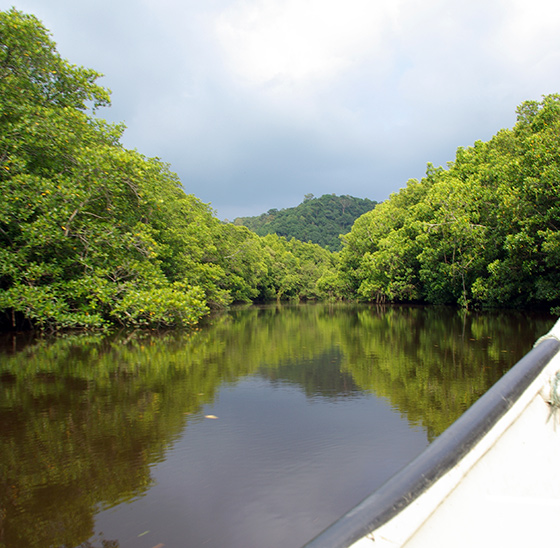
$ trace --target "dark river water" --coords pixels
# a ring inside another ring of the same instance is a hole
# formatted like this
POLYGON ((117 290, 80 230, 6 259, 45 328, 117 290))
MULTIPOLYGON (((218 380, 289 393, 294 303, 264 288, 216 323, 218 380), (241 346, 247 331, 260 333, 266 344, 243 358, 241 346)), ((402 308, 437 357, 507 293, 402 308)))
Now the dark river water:
POLYGON ((22 334, 3 337, 0 348, 0 548, 299 548, 407 464, 508 370, 556 320, 552 315, 520 312, 464 313, 445 308, 324 305, 268 306, 237 309, 216 317, 196 332, 129 332, 109 335, 91 334, 42 339, 22 334))

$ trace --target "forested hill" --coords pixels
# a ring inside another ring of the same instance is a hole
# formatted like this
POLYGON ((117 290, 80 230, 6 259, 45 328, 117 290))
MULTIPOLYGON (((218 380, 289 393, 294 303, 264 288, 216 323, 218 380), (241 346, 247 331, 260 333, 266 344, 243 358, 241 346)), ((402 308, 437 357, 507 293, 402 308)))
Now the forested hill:
POLYGON ((234 220, 235 225, 247 227, 259 235, 275 234, 289 238, 295 238, 304 242, 312 242, 332 251, 337 251, 341 249, 340 234, 345 234, 349 232, 355 220, 363 214, 373 209, 377 202, 345 195, 339 196, 332 194, 326 194, 316 199, 312 194, 308 194, 302 203, 295 207, 280 210, 274 209, 255 217, 239 217, 234 220))

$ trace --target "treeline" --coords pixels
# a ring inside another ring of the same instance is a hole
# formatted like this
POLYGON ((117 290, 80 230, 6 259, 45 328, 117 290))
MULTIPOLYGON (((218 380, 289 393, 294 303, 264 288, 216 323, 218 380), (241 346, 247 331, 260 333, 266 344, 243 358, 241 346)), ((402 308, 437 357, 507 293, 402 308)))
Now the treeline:
MULTIPOLYGON (((269 211, 269 224, 297 212, 299 223, 327 234, 330 221, 358 214, 357 206, 371 209, 356 219, 338 254, 318 245, 271 234, 260 236, 245 226, 218 221, 210 207, 184 191, 177 177, 164 162, 124 148, 120 141, 125 126, 110 124, 95 116, 96 108, 109 105, 109 92, 96 83, 100 73, 72 65, 60 57, 47 31, 35 17, 13 9, 0 13, 0 327, 53 329, 117 325, 150 327, 195 325, 208 311, 234 303, 276 299, 354 299, 370 302, 415 302, 480 307, 558 306, 560 302, 560 96, 552 95, 520 105, 516 126, 500 131, 492 140, 459 150, 446 169, 429 166, 425 178, 412 181, 382 204, 343 196, 306 197, 304 203, 286 213, 269 211)), ((334 247, 308 232, 299 237, 334 247)))
POLYGON ((334 271, 334 257, 322 247, 272 235, 262 238, 245 228, 220 222, 207 205, 184 191, 176 175, 164 163, 124 148, 120 140, 125 127, 108 123, 94 116, 97 108, 109 105, 109 92, 96 83, 100 73, 72 65, 60 57, 48 32, 35 17, 12 9, 0 14, 0 322, 3 327, 35 327, 47 329, 112 325, 145 326, 193 326, 212 308, 238 301, 290 298, 305 299, 318 297, 317 281, 324 272, 334 271))
POLYGON ((272 209, 265 213, 255 217, 239 217, 234 220, 234 225, 244 225, 259 235, 275 234, 289 238, 295 238, 301 241, 315 243, 331 251, 339 251, 342 246, 340 235, 345 234, 349 231, 357 218, 374 208, 377 202, 367 199, 356 198, 348 195, 338 196, 331 194, 326 194, 317 199, 311 194, 306 194, 303 202, 295 207, 280 210, 272 209))
POLYGON ((455 161, 449 163, 446 169, 429 166, 425 177, 421 181, 411 180, 406 187, 358 219, 345 239, 338 275, 330 280, 333 291, 342 296, 377 302, 416 301, 431 303, 451 303, 466 307, 518 307, 560 304, 560 95, 548 95, 540 101, 527 101, 518 108, 516 125, 511 129, 500 130, 489 142, 476 142, 473 147, 457 149, 455 161))

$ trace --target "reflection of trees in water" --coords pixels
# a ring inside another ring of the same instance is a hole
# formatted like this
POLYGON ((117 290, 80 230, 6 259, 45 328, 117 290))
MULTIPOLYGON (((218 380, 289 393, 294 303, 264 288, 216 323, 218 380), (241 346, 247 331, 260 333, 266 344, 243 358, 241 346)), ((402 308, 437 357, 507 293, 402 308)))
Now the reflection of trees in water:
POLYGON ((93 335, 69 336, 53 340, 36 340, 19 350, 20 340, 12 338, 1 361, 0 456, 0 545, 13 547, 74 546, 86 543, 93 533, 94 515, 99 510, 142 495, 151 486, 150 465, 163 459, 166 451, 191 420, 199 420, 201 405, 212 401, 222 382, 233 383, 246 375, 258 374, 273 381, 299 385, 309 397, 347 398, 363 388, 384 397, 414 424, 421 424, 435 437, 511 365, 549 325, 544 321, 532 321, 513 315, 460 316, 445 309, 375 308, 331 305, 244 308, 212 319, 209 326, 195 333, 127 333, 109 336, 93 335))
POLYGON ((195 413, 203 402, 211 401, 218 382, 216 368, 196 367, 197 349, 188 344, 181 344, 178 337, 153 337, 133 336, 128 339, 119 338, 70 337, 52 342, 42 341, 4 360, 2 368, 8 383, 2 382, 4 409, 0 422, 2 445, 0 449, 0 471, 5 484, 1 494, 3 514, 3 543, 13 547, 75 546, 93 534, 93 515, 99 506, 111 506, 140 495, 151 485, 149 465, 163 458, 165 450, 185 426, 186 413, 195 413))
POLYGON ((531 348, 532 343, 552 326, 553 320, 548 317, 528 319, 524 313, 467 313, 445 308, 403 307, 363 311, 358 314, 360 332, 348 329, 342 331, 342 346, 347 360, 345 366, 362 389, 368 389, 385 398, 412 423, 424 427, 432 440, 451 424, 531 348))
POLYGON ((206 329, 190 334, 176 332, 164 334, 130 333, 117 336, 70 336, 54 340, 39 340, 14 353, 20 342, 12 338, 0 366, 2 393, 0 464, 2 483, 0 501, 2 524, 0 542, 12 547, 74 546, 87 540, 93 533, 93 516, 99 507, 109 507, 141 495, 151 484, 150 465, 163 458, 165 450, 181 432, 189 419, 196 417, 201 405, 211 401, 222 382, 232 382, 257 370, 264 361, 273 363, 296 357, 295 344, 299 353, 310 359, 318 344, 328 344, 324 330, 316 330, 312 345, 306 336, 296 311, 279 313, 277 309, 265 310, 253 309, 218 318, 206 329))

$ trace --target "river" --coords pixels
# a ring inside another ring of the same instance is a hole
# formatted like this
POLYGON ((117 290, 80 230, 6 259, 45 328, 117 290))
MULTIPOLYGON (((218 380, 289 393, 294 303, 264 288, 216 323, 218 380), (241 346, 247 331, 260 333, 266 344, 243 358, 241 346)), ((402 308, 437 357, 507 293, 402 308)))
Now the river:
POLYGON ((552 326, 556 319, 547 313, 507 312, 465 313, 450 308, 308 304, 243 307, 212 317, 202 328, 191 332, 122 332, 110 334, 70 334, 48 339, 29 334, 8 334, 0 340, 0 546, 8 548, 299 548, 415 457, 530 349, 535 340, 552 326))

